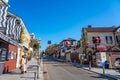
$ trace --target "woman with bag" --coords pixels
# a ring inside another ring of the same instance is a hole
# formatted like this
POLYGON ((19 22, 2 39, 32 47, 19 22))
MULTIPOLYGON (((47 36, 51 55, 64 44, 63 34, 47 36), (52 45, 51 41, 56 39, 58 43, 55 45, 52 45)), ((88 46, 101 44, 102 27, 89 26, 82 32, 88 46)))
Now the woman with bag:
POLYGON ((27 72, 27 59, 26 55, 23 55, 21 60, 20 61, 20 66, 21 74, 23 74, 27 72))

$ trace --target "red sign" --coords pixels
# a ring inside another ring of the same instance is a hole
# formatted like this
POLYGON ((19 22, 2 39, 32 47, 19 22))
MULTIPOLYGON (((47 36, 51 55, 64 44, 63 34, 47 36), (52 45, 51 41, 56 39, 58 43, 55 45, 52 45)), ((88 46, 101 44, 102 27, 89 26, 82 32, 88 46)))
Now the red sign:
POLYGON ((70 41, 66 41, 66 46, 70 46, 71 45, 70 41))
POLYGON ((106 51, 107 50, 106 46, 97 46, 97 50, 104 51, 106 51))

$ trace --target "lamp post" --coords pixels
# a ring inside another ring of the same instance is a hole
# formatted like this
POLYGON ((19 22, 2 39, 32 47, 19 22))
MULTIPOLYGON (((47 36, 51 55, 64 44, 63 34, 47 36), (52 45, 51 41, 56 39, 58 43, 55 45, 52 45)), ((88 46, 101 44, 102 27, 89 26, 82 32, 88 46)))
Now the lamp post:
POLYGON ((40 43, 41 39, 38 39, 39 46, 37 59, 37 79, 39 79, 40 75, 39 76, 40 72, 40 61, 41 57, 40 52, 40 43))
POLYGON ((40 47, 41 39, 38 39, 39 46, 38 53, 39 58, 40 56, 40 49, 41 45, 40 47))

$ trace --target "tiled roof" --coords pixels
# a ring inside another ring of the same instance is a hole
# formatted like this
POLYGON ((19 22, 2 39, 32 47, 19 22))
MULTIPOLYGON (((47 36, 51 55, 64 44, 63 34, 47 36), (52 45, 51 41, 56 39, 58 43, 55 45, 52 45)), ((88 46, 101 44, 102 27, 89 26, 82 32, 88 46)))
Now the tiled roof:
POLYGON ((67 39, 62 40, 64 41, 68 41, 68 40, 72 41, 76 41, 76 40, 71 38, 67 38, 67 39))
POLYGON ((67 38, 63 40, 60 42, 60 44, 65 41, 76 41, 76 40, 71 38, 67 38))
POLYGON ((88 32, 115 32, 113 31, 117 28, 115 27, 96 27, 94 28, 90 26, 89 27, 84 29, 88 32))

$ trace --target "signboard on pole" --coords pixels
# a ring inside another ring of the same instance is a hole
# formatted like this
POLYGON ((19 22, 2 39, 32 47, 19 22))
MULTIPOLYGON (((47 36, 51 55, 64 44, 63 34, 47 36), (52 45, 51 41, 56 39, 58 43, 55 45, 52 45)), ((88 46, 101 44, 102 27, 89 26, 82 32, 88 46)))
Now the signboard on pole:
POLYGON ((50 41, 49 39, 48 44, 51 44, 51 40, 50 41))
POLYGON ((103 63, 107 60, 106 57, 106 52, 102 52, 100 53, 101 59, 102 64, 103 63))

